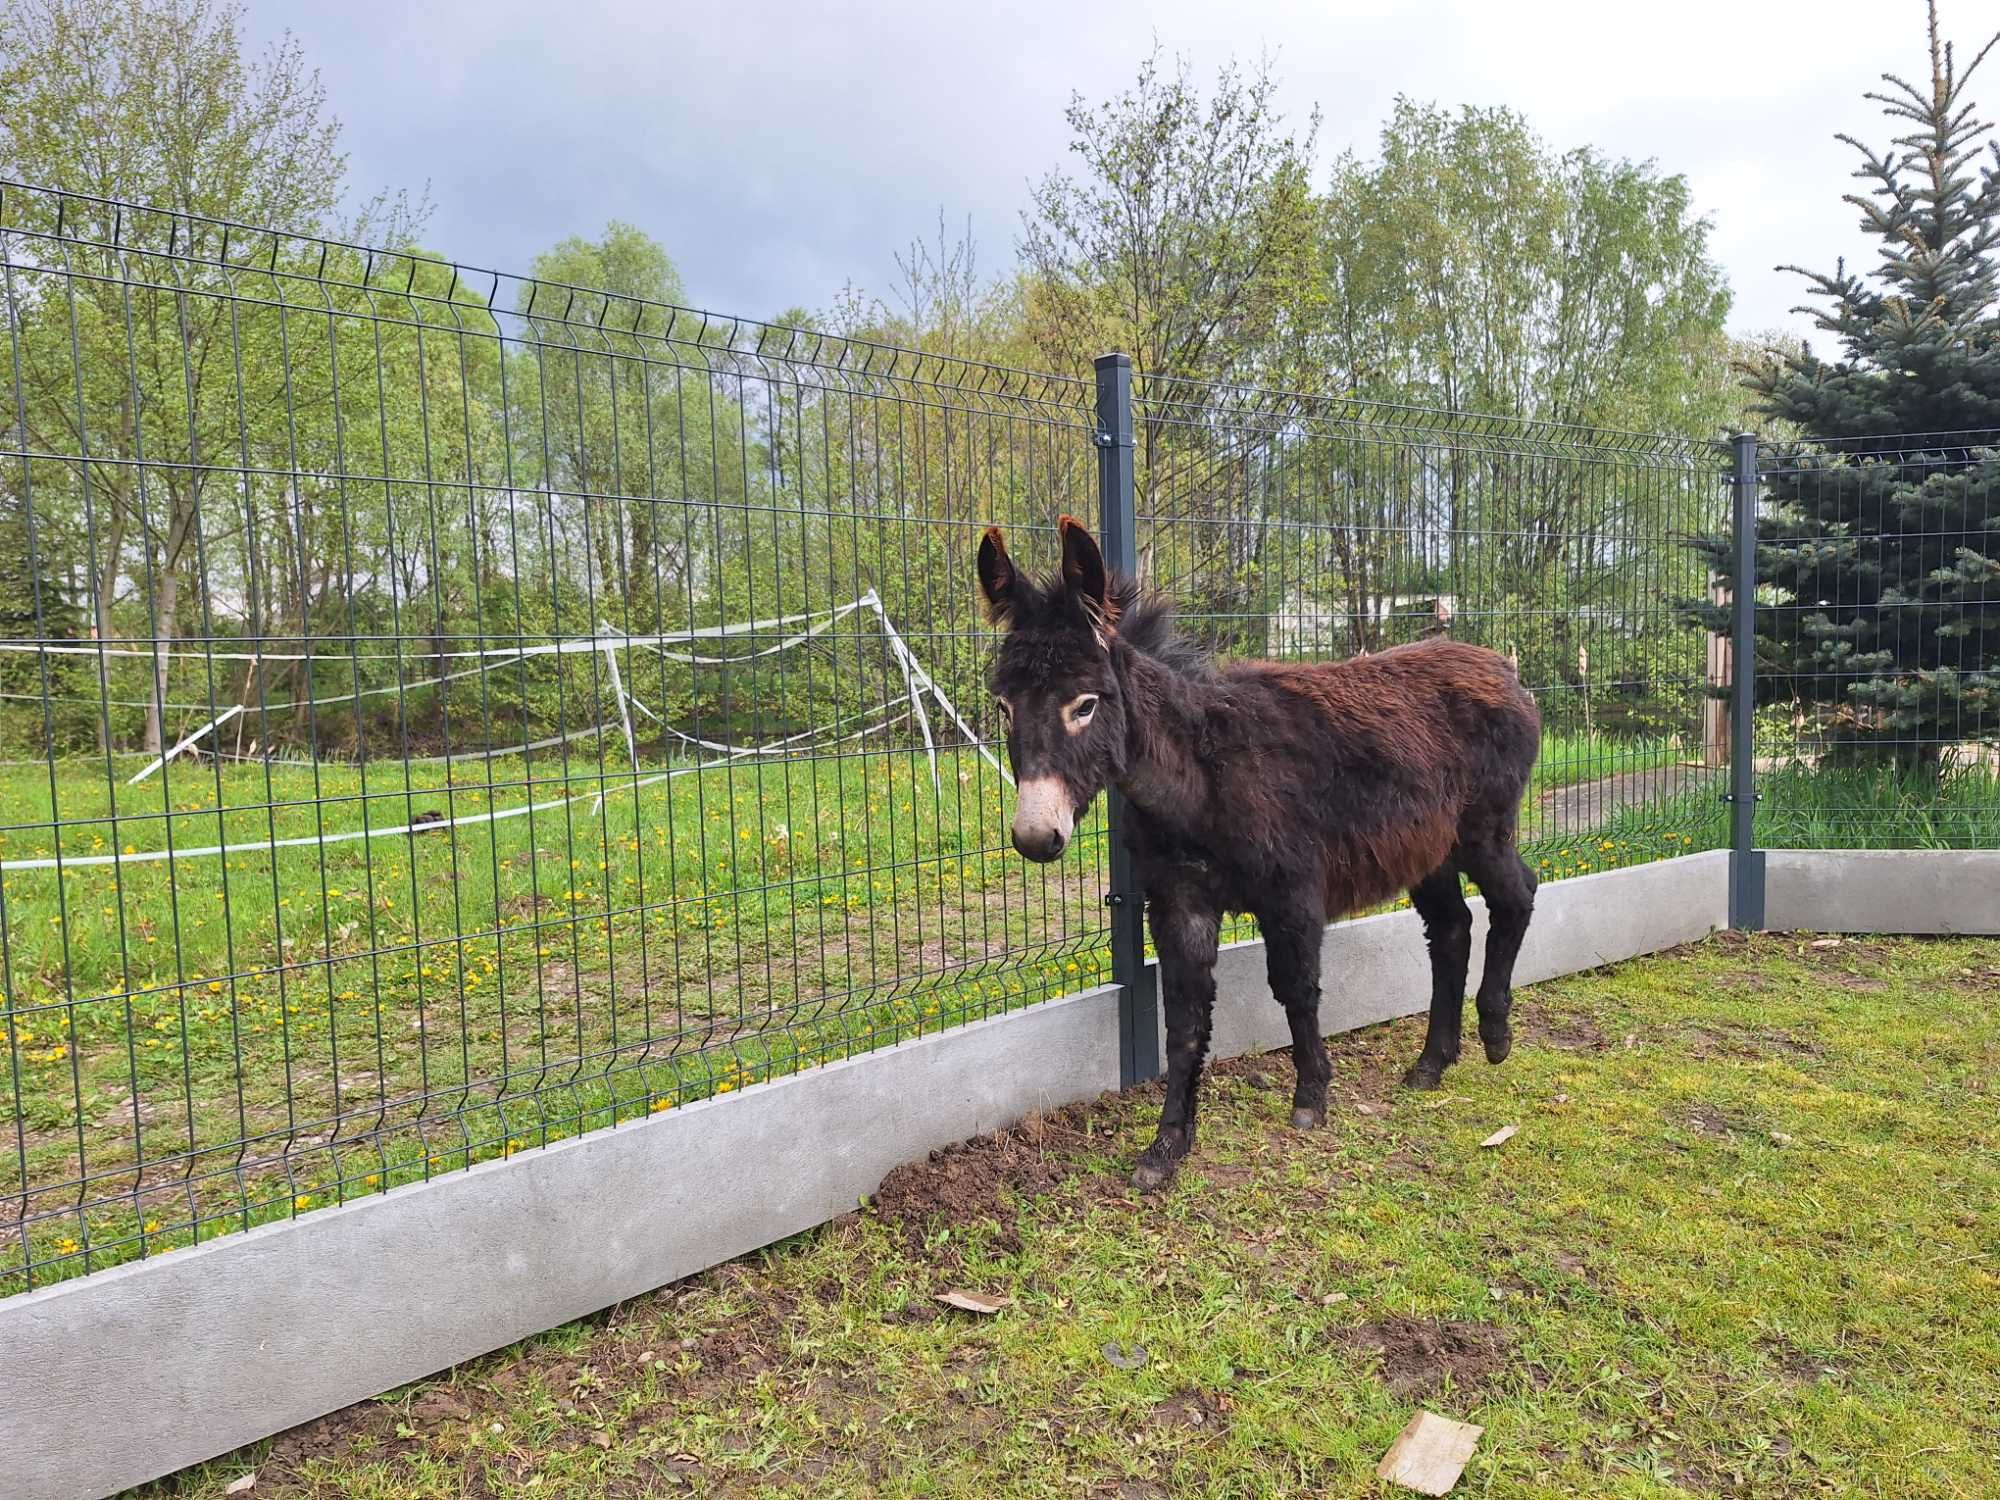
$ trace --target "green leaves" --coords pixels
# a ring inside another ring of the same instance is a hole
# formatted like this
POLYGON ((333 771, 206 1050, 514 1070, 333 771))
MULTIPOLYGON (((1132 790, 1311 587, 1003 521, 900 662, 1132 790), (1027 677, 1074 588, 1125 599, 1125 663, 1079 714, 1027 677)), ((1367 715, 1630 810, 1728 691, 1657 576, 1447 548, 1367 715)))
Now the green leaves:
POLYGON ((1707 255, 1708 224, 1693 215, 1686 182, 1641 163, 1607 160, 1589 148, 1558 153, 1536 136, 1522 117, 1506 109, 1444 109, 1402 99, 1383 130, 1377 160, 1365 164, 1350 152, 1336 163, 1323 223, 1322 262, 1335 318, 1326 327, 1327 350, 1364 396, 1570 423, 1710 435, 1723 420, 1727 403, 1716 375, 1727 359, 1721 329, 1729 298, 1720 272, 1707 255))

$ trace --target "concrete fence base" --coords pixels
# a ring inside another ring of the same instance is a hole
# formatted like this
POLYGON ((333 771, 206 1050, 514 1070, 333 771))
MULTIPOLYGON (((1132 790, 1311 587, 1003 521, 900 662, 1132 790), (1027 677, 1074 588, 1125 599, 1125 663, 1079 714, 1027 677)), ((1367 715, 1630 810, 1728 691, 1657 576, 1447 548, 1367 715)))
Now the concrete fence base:
MULTIPOLYGON (((485 1165, 0 1302, 0 1495, 12 1500, 88 1500, 192 1464, 800 1232, 852 1208, 893 1167, 938 1147, 1118 1087, 1117 990, 1101 987, 485 1165)), ((2000 932, 2000 854, 1771 854, 1768 925, 1787 929, 2000 932)), ((1698 940, 1726 923, 1728 854, 1715 852, 1544 885, 1516 975, 1525 984, 1698 940)), ((1426 1009, 1430 975, 1418 918, 1405 911, 1336 925, 1327 934, 1322 1022, 1330 1034, 1426 1009)), ((1224 1057, 1289 1045, 1284 1017, 1269 995, 1261 943, 1247 942, 1221 953, 1214 1051, 1224 1057)), ((1478 981, 1486 915, 1478 901, 1471 987, 1478 981)))
POLYGON ((2000 851, 1867 850, 1863 851, 1768 851, 1765 856, 1766 897, 1763 926, 1766 930, 1922 934, 1988 934, 2000 932, 2000 851))

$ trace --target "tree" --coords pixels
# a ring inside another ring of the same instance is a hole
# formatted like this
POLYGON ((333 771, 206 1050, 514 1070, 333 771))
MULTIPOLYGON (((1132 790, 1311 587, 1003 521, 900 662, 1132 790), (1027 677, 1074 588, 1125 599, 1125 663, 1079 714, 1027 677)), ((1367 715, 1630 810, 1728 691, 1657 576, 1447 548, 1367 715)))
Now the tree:
POLYGON ((1711 435, 1722 412, 1701 374, 1724 368, 1721 328, 1730 300, 1722 274, 1707 254, 1708 222, 1693 213, 1687 183, 1644 162, 1606 159, 1588 147, 1557 153, 1511 110, 1465 107, 1453 112, 1399 98, 1372 164, 1346 154, 1335 164, 1326 212, 1323 261, 1328 290, 1323 350, 1358 395, 1536 420, 1711 435))
POLYGON ((1158 375, 1205 380, 1282 380, 1273 356, 1300 297, 1308 295, 1315 214, 1309 174, 1318 117, 1302 138, 1288 132, 1275 107, 1276 79, 1268 60, 1246 75, 1233 64, 1223 68, 1206 100, 1183 59, 1167 72, 1156 49, 1141 66, 1136 86, 1097 108, 1074 96, 1066 113, 1081 174, 1052 173, 1034 188, 1018 248, 1035 284, 1036 338, 1056 370, 1079 368, 1107 349, 1124 350, 1139 369, 1158 375))
MULTIPOLYGON (((182 631, 183 583, 200 554, 205 501, 217 487, 217 469, 261 435, 251 428, 285 419, 295 430, 331 419, 331 392, 286 410, 269 396, 287 385, 275 366, 275 329, 243 326, 229 298, 180 289, 159 269, 133 273, 134 259, 171 247, 185 252, 203 234, 218 254, 221 220, 407 240, 425 214, 405 198, 378 197, 336 227, 346 170, 322 87, 290 37, 254 63, 243 58, 239 8, 206 0, 7 0, 0 8, 0 175, 60 190, 63 224, 30 223, 61 249, 39 284, 25 272, 8 290, 8 313, 20 332, 26 402, 19 420, 43 451, 89 456, 96 464, 59 466, 36 491, 37 504, 89 510, 88 588, 94 629, 106 641, 119 634, 117 603, 128 596, 144 602, 138 634, 158 641, 145 733, 146 748, 159 749, 171 642, 182 631)), ((59 201, 28 199, 31 213, 59 201)))
POLYGON ((547 454, 547 485, 578 497, 584 513, 584 557, 593 585, 625 606, 672 582, 679 560, 662 561, 654 495, 665 477, 649 471, 649 419, 664 415, 676 402, 670 374, 663 388, 660 377, 674 362, 667 340, 686 296, 681 277, 664 247, 633 225, 613 220, 595 242, 572 235, 536 257, 517 304, 530 330, 519 397, 537 412, 547 454), (573 287, 607 295, 579 300, 573 287))
POLYGON ((1217 387, 1319 385, 1318 376, 1289 359, 1314 316, 1319 208, 1310 184, 1318 114, 1300 134, 1291 130, 1276 108, 1277 79, 1268 57, 1247 71, 1231 62, 1204 92, 1185 58, 1166 66, 1157 46, 1141 65, 1134 87, 1095 107, 1074 95, 1067 112, 1078 173, 1052 173, 1033 189, 1020 240, 1029 326, 1048 369, 1085 371, 1100 352, 1122 350, 1146 377, 1135 406, 1135 477, 1141 508, 1155 515, 1142 568, 1186 555, 1184 577, 1201 580, 1191 612, 1218 620, 1243 618, 1265 532, 1247 514, 1252 499, 1226 435, 1196 412, 1217 387))
MULTIPOLYGON (((1916 83, 1885 73, 1886 89, 1868 93, 1901 132, 1879 151, 1850 136, 1868 191, 1844 196, 1880 244, 1878 264, 1867 274, 1803 272, 1818 299, 1815 326, 1838 341, 1841 357, 1825 362, 1810 348, 1771 351, 1747 372, 1761 412, 1804 435, 1765 460, 1766 509, 1757 544, 1757 667, 1760 702, 1787 702, 1818 719, 1837 759, 1935 763, 1946 745, 2000 732, 2000 145, 1970 99, 1968 86, 2000 35, 1960 71, 1932 4, 1928 22, 1929 76, 1916 83)), ((1701 544, 1720 573, 1729 574, 1734 550, 1727 537, 1701 544)), ((1710 629, 1725 628, 1721 610, 1694 610, 1710 629)))

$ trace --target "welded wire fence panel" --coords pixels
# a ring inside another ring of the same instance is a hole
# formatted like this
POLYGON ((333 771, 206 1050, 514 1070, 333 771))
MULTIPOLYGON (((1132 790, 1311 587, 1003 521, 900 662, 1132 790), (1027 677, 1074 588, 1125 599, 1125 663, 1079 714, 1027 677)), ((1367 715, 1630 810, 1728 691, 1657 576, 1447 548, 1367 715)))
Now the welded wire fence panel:
POLYGON ((1762 496, 1758 528, 1758 841, 1769 847, 2000 848, 2000 431, 1861 438, 1842 444, 1767 448, 1761 459, 1762 496))
MULTIPOLYGON (((456 1168, 1103 980, 1109 964, 1103 800, 1057 865, 1017 859, 972 564, 983 528, 1002 523, 1022 560, 1052 559, 1055 517, 1099 513, 1094 381, 1003 369, 376 250, 6 185, 0 197, 0 1249, 0 1295, 456 1168)), ((1526 854, 1551 879, 1726 843, 1729 454, 1712 444, 1140 377, 1133 397, 1138 565, 1219 654, 1331 660, 1440 634, 1508 653, 1541 706, 1546 738, 1522 819, 1526 854)), ((1761 843, 1995 843, 1991 450, 1926 440, 1883 452, 1767 458, 1760 634, 1761 843)))
POLYGON ((0 1167, 0 1294, 355 1196, 1078 987, 1104 960, 1101 834, 1046 872, 1011 855, 971 561, 986 524, 1029 530, 1096 505, 1091 385, 749 323, 447 263, 11 186, 0 192, 5 412, 0 424, 0 1167))
POLYGON ((1546 877, 1590 872, 1719 845, 1727 837, 1719 796, 1727 784, 1727 719, 1714 692, 1727 682, 1727 658, 1714 637, 1685 619, 1685 601, 1710 594, 1708 569, 1687 542, 1725 523, 1729 506, 1726 458, 1719 445, 1143 377, 1136 398, 1140 553, 1153 581, 1182 601, 1184 623, 1224 653, 1298 660, 1339 659, 1440 635, 1511 655, 1543 712, 1544 746, 1521 826, 1526 855, 1546 877))

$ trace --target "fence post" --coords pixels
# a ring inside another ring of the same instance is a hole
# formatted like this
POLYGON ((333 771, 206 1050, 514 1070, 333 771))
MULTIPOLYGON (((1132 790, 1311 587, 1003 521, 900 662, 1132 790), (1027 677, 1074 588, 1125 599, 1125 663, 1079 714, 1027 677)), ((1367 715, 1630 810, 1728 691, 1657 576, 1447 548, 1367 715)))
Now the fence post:
POLYGON ((1756 773, 1754 765, 1756 544, 1757 539, 1758 437, 1747 433, 1732 438, 1732 524, 1735 547, 1732 598, 1731 660, 1732 680, 1730 788, 1726 796, 1731 809, 1729 922, 1737 930, 1760 930, 1764 922, 1765 873, 1763 852, 1755 848, 1756 773))
MULTIPOLYGON (((1110 913, 1113 982, 1120 986, 1120 1084, 1128 1088, 1160 1073, 1160 1032, 1154 971, 1145 963, 1144 898, 1124 830, 1126 811, 1122 795, 1114 788, 1108 792, 1109 887, 1106 898, 1110 913)), ((1129 577, 1137 572, 1136 511, 1130 359, 1125 354, 1106 354, 1095 360, 1101 542, 1109 567, 1129 577)))

